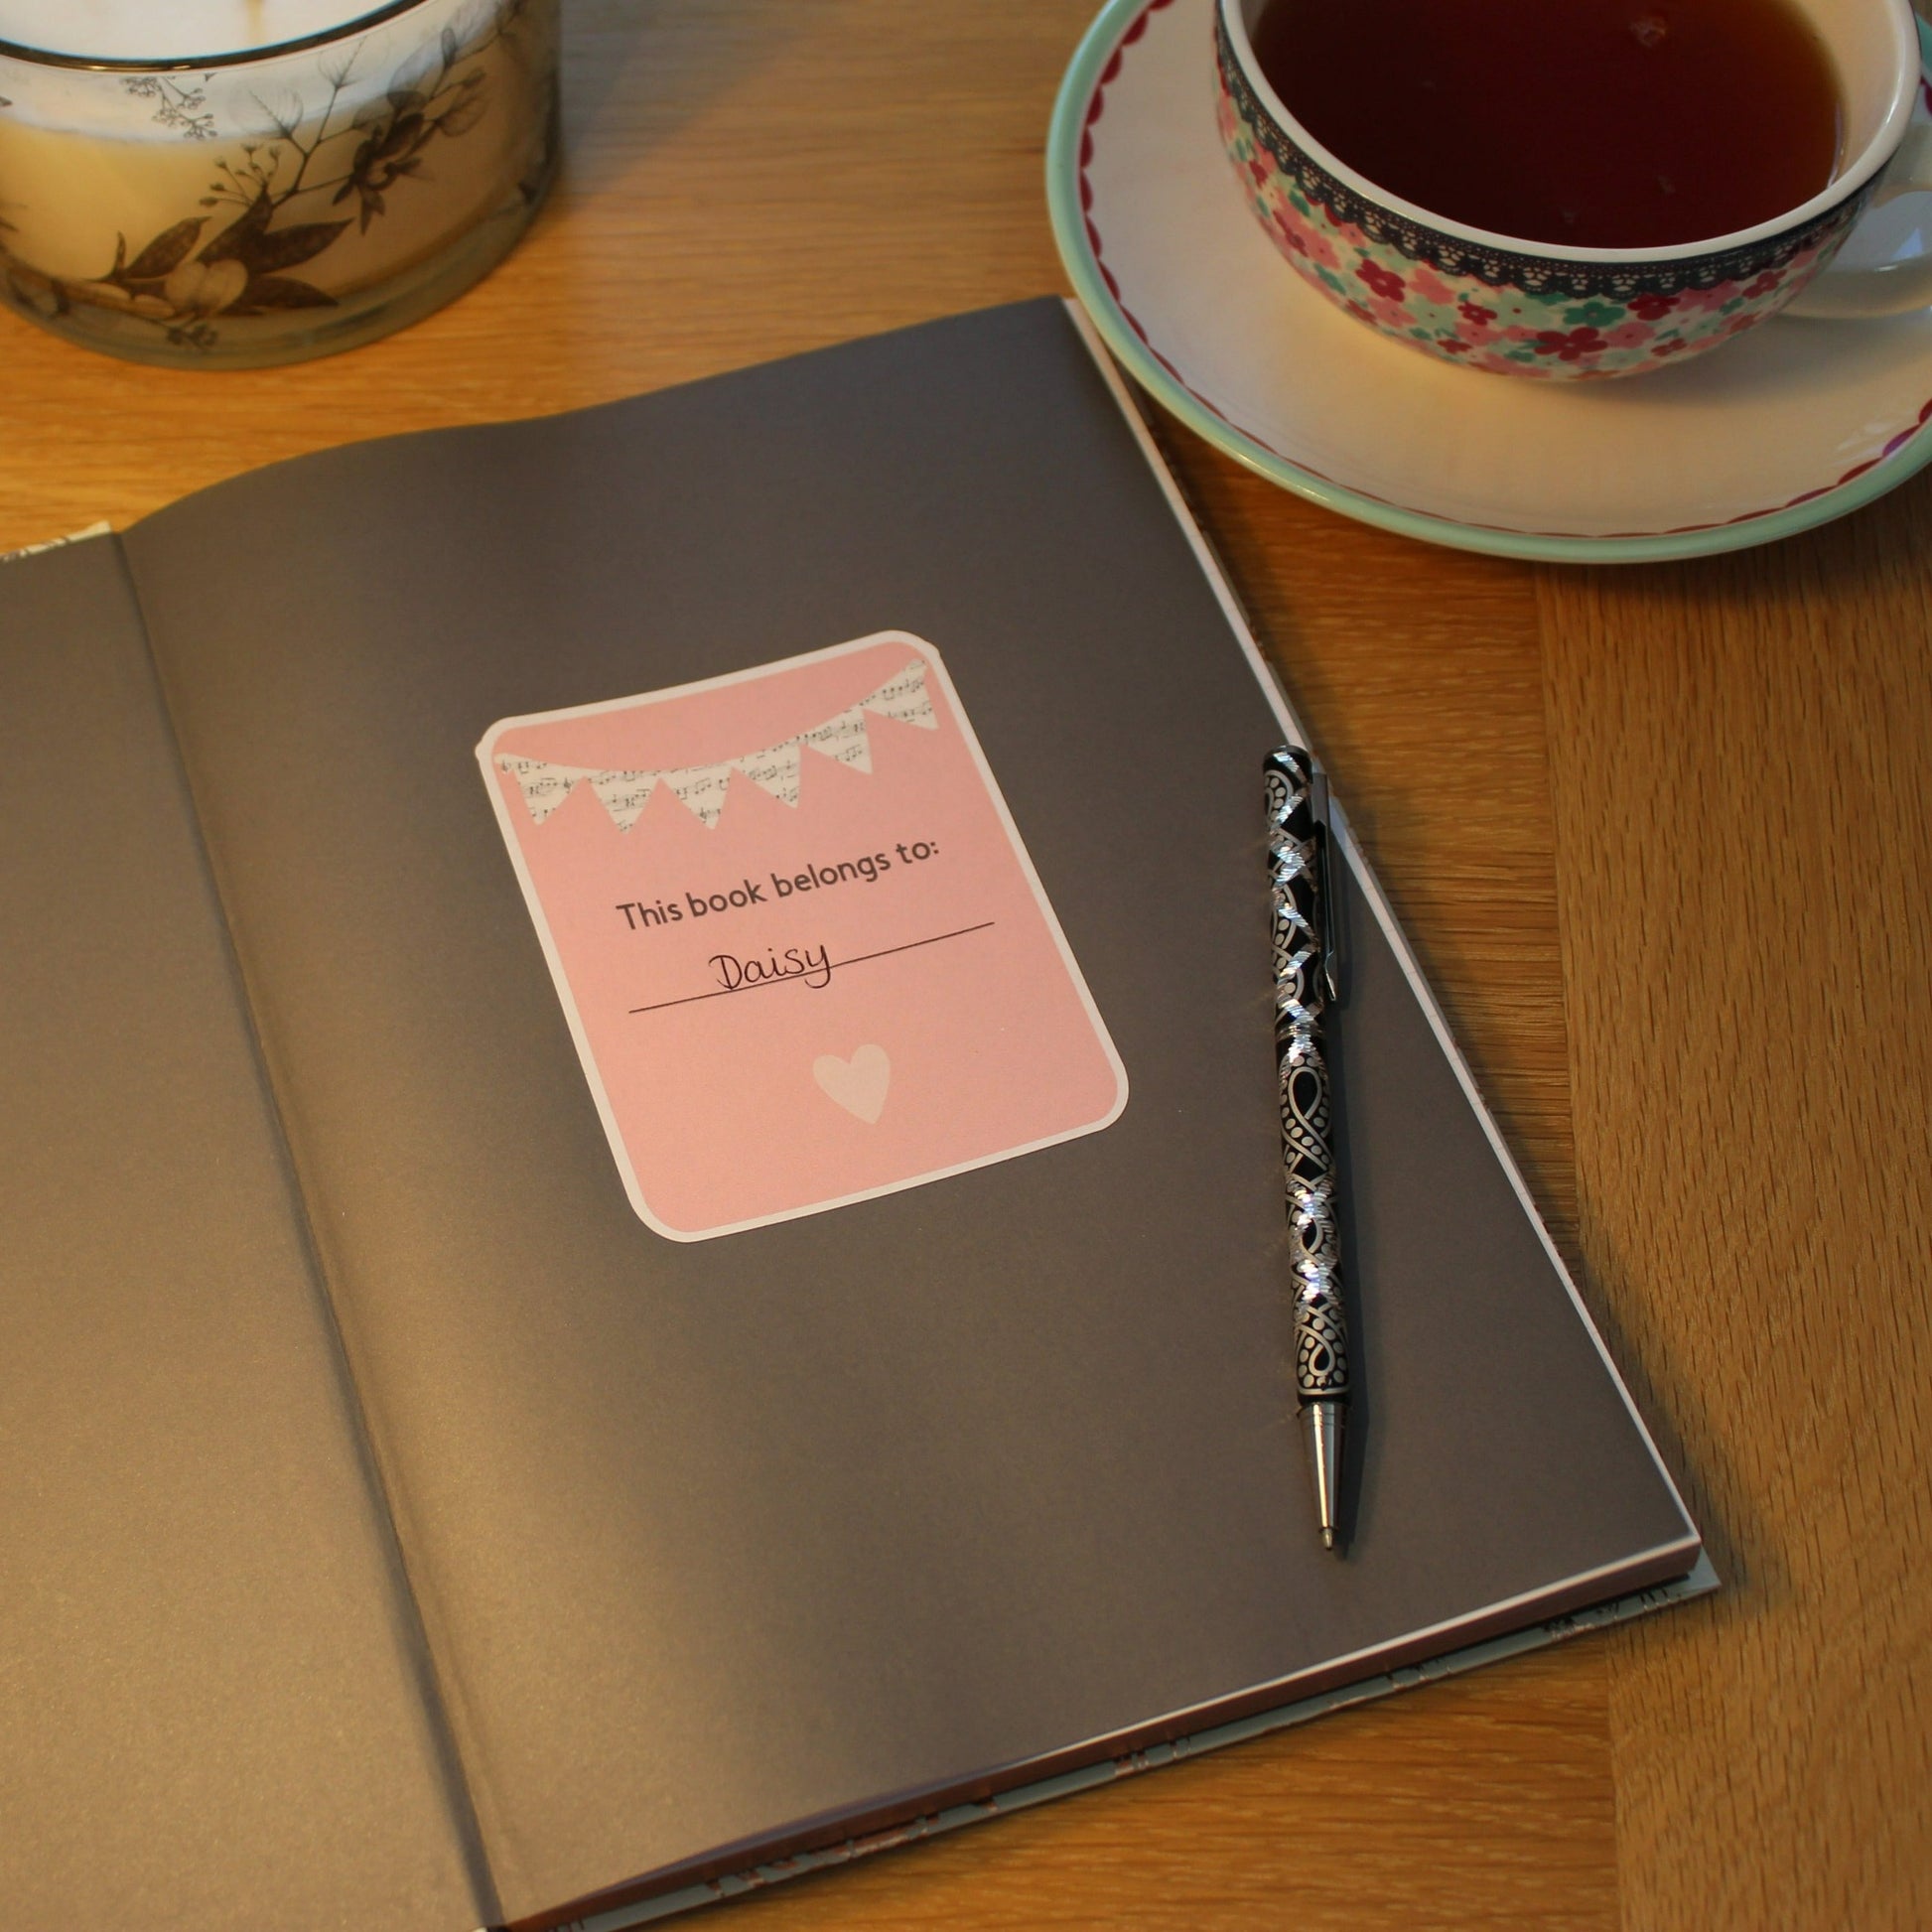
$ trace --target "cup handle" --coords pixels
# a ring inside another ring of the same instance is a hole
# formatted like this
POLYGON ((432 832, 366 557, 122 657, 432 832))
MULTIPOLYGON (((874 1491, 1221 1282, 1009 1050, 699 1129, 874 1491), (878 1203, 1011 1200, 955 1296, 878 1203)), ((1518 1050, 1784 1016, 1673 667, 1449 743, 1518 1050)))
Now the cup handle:
MULTIPOLYGON (((1818 319, 1859 319, 1902 314, 1932 305, 1932 253, 1916 253, 1863 266, 1830 264, 1785 308, 1785 314, 1818 319)), ((1914 116, 1896 153, 1884 169, 1863 214, 1850 233, 1855 238, 1878 208, 1904 196, 1932 193, 1932 120, 1914 116)), ((1932 74, 1921 85, 1932 86, 1932 74)))

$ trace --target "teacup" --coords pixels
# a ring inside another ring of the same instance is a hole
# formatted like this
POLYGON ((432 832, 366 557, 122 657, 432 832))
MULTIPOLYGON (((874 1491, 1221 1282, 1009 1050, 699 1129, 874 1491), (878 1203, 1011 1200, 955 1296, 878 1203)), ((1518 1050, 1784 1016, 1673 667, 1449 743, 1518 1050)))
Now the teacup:
POLYGON ((1805 12, 1832 56, 1844 93, 1842 161, 1831 183, 1810 201, 1752 228, 1676 246, 1628 249, 1567 248, 1484 231, 1446 218, 1377 188, 1315 140, 1286 108, 1256 62, 1250 34, 1266 0, 1216 0, 1218 117, 1224 141, 1253 210, 1278 249, 1305 279, 1371 328, 1448 361, 1500 373, 1558 379, 1635 375, 1707 352, 1804 297, 1801 313, 1882 315, 1932 303, 1932 260, 1898 268, 1823 274, 1869 205, 1932 186, 1932 124, 1912 119, 1922 83, 1920 39, 1909 0, 1804 0, 1805 12))

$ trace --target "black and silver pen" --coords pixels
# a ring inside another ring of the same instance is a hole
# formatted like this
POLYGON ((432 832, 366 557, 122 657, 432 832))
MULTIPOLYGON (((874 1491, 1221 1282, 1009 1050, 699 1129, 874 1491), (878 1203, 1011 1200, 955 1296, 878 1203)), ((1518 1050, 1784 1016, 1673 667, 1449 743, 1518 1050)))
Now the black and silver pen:
POLYGON ((1308 751, 1286 745, 1269 754, 1264 765, 1283 1178, 1296 1281, 1294 1330, 1296 1390, 1310 1449, 1322 1542, 1331 1550, 1336 1543, 1343 1423, 1351 1390, 1336 1214, 1330 1077, 1324 1046, 1324 1025, 1336 996, 1325 778, 1308 751))

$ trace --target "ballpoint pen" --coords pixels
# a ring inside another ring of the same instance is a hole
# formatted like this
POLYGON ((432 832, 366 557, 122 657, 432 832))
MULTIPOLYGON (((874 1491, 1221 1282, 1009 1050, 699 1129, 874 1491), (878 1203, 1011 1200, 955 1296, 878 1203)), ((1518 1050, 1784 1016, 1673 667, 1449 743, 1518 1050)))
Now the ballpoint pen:
POLYGON ((1324 1049, 1324 1023, 1337 996, 1325 779, 1308 751, 1286 745, 1269 754, 1264 764, 1283 1179, 1296 1279, 1294 1332, 1296 1391, 1308 1440, 1323 1545, 1335 1548, 1343 1424, 1351 1388, 1334 1194, 1330 1077, 1324 1049))

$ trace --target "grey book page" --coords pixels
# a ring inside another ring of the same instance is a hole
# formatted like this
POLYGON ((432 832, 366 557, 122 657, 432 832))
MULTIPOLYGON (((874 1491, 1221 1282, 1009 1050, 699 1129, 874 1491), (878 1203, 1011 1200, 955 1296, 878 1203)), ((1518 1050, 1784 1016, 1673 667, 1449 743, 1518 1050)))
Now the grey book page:
POLYGON ((118 546, 110 536, 0 563, 0 1915, 18 1932, 337 1925, 401 1932, 462 1932, 493 1914, 450 1753, 426 1691, 427 1657, 372 1476, 118 546))
POLYGON ((265 472, 166 510, 129 533, 128 553, 506 1913, 518 1919, 644 1875, 721 1869, 950 1794, 998 1788, 1126 1739, 1177 1734, 1686 1572, 1697 1540, 1365 902, 1345 888, 1349 986, 1335 1053, 1360 1382, 1341 1561, 1319 1549, 1293 1406, 1261 832, 1260 762, 1280 727, 1132 436, 1057 303, 963 318, 566 418, 364 445, 265 472), (653 1235, 628 1206, 472 754, 494 720, 715 676, 892 627, 939 647, 1129 1076, 1124 1116, 1090 1137, 835 1211, 692 1244, 653 1235))

